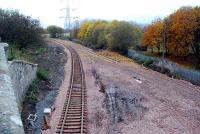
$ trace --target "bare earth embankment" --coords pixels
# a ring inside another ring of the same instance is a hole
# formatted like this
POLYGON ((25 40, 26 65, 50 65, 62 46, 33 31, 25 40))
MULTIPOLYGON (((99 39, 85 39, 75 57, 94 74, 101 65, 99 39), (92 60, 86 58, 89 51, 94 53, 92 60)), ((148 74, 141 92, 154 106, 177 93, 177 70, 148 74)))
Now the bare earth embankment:
MULTIPOLYGON (((89 122, 88 127, 89 133, 94 134, 118 133, 131 134, 200 134, 200 87, 195 86, 185 81, 173 79, 169 77, 141 66, 122 57, 118 59, 107 54, 100 52, 94 52, 91 50, 80 45, 74 43, 64 42, 71 45, 77 50, 82 60, 83 66, 85 72, 88 101, 88 116, 89 122), (99 87, 96 82, 93 72, 94 69, 107 89, 111 85, 119 89, 116 89, 115 98, 116 105, 114 108, 109 106, 111 101, 107 98, 111 94, 101 93, 99 87), (133 94, 142 96, 137 106, 133 94), (124 107, 125 103, 128 110, 119 109, 120 107, 124 107), (111 117, 118 118, 115 120, 111 117), (144 108, 143 111, 139 109, 144 108), (119 115, 123 113, 123 116, 119 115), (116 108, 116 110, 112 109, 116 108)), ((61 98, 57 98, 57 100, 62 100, 61 98)), ((53 125, 52 128, 56 128, 53 125)))

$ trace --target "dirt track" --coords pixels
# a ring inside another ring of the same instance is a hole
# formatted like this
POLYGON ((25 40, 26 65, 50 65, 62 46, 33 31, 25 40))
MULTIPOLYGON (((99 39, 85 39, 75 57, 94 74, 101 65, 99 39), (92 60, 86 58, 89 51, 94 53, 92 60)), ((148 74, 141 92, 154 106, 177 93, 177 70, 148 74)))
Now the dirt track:
POLYGON ((166 76, 157 72, 147 69, 133 62, 122 62, 106 58, 102 56, 94 54, 94 52, 89 49, 74 43, 69 43, 77 50, 82 60, 85 73, 86 77, 86 82, 88 97, 88 106, 89 126, 88 124, 89 133, 94 134, 116 133, 133 134, 200 134, 200 88, 189 83, 185 81, 173 79, 166 76), (133 121, 124 122, 115 124, 112 124, 110 121, 105 107, 104 100, 105 97, 103 93, 99 92, 99 87, 95 84, 95 80, 92 74, 92 69, 95 68, 100 75, 102 80, 105 85, 114 84, 118 86, 122 86, 128 89, 140 94, 144 96, 143 106, 147 107, 148 110, 141 119, 137 119, 133 121))

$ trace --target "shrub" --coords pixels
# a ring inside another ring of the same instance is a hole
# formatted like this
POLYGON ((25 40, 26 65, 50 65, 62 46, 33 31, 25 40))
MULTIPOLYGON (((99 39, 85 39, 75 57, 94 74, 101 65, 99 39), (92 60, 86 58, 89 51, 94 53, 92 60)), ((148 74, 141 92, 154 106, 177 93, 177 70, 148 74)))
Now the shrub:
POLYGON ((42 80, 46 80, 45 81, 47 80, 49 75, 49 71, 46 69, 41 68, 39 69, 38 69, 37 73, 37 77, 42 80))
POLYGON ((38 48, 37 51, 38 54, 42 54, 46 52, 46 48, 38 48))
POLYGON ((108 48, 113 51, 117 51, 123 54, 125 54, 127 51, 129 47, 133 42, 133 29, 132 25, 127 22, 123 21, 114 21, 110 24, 109 25, 107 31, 107 36, 106 36, 107 38, 108 48))
POLYGON ((50 37, 54 38, 58 38, 62 36, 64 32, 64 29, 60 27, 53 25, 50 26, 49 27, 48 25, 47 30, 50 35, 50 37))
POLYGON ((36 104, 38 99, 37 100, 38 90, 38 83, 39 81, 38 80, 34 80, 30 85, 28 90, 26 94, 25 101, 27 101, 31 103, 33 105, 35 105, 36 104))
POLYGON ((7 57, 8 61, 11 61, 15 59, 15 57, 16 59, 14 50, 11 46, 10 48, 9 46, 8 53, 7 57))
POLYGON ((80 40, 81 40, 83 45, 90 47, 94 49, 102 49, 109 48, 110 50, 119 52, 123 54, 125 54, 130 46, 134 43, 133 40, 134 36, 135 37, 139 39, 140 38, 139 35, 134 34, 133 31, 134 31, 133 27, 130 23, 123 21, 115 21, 111 22, 101 21, 92 21, 90 22, 85 22, 81 25, 80 30, 78 36, 80 40))
POLYGON ((194 84, 196 85, 200 85, 200 72, 195 70, 185 68, 177 66, 175 68, 175 75, 180 77, 185 80, 189 81, 194 84))
POLYGON ((107 48, 107 44, 105 34, 106 33, 102 32, 100 33, 99 34, 97 39, 97 43, 96 48, 99 49, 103 49, 107 48))
POLYGON ((17 11, 13 10, 4 10, 0 9, 0 36, 2 39, 2 41, 4 41, 12 43, 14 46, 14 44, 18 44, 18 46, 20 49, 36 43, 40 43, 42 42, 42 38, 41 33, 42 35, 42 29, 40 26, 40 25, 39 21, 28 16, 25 16, 21 14, 17 11))
POLYGON ((13 44, 9 45, 9 47, 7 51, 7 57, 8 61, 11 61, 17 59, 18 60, 22 60, 31 61, 32 59, 32 58, 26 49, 22 48, 23 49, 19 49, 16 44, 13 44))
POLYGON ((146 60, 143 65, 146 67, 149 67, 149 65, 153 64, 153 60, 146 60))
POLYGON ((128 56, 133 59, 137 61, 138 63, 143 64, 148 67, 154 70, 159 72, 168 74, 169 75, 175 77, 173 78, 183 79, 188 81, 196 85, 200 85, 200 72, 195 70, 190 70, 192 69, 185 68, 174 63, 170 61, 166 60, 163 63, 161 59, 155 57, 147 56, 144 55, 139 53, 134 50, 129 50, 128 52, 128 56), (163 65, 163 70, 161 69, 162 67, 163 65), (164 72, 161 72, 162 71, 164 72))

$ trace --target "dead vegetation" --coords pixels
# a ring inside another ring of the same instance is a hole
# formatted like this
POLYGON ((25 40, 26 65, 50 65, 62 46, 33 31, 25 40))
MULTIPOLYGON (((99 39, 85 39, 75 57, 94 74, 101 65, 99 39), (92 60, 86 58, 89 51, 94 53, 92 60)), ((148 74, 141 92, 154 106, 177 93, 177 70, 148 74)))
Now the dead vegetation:
POLYGON ((111 118, 112 123, 126 122, 131 121, 138 119, 142 119, 143 116, 147 109, 146 107, 142 106, 142 102, 144 98, 142 95, 141 95, 123 87, 117 87, 113 85, 108 85, 105 90, 105 100, 106 108, 111 118))
POLYGON ((92 68, 92 72, 93 76, 95 79, 95 84, 98 85, 100 90, 99 91, 104 93, 105 91, 105 86, 102 81, 102 79, 99 74, 98 74, 96 69, 94 68, 92 68))
POLYGON ((132 59, 126 57, 121 55, 122 54, 120 54, 116 52, 112 52, 107 50, 102 50, 104 51, 97 51, 96 53, 103 56, 116 61, 119 62, 123 62, 128 63, 133 62, 132 59))

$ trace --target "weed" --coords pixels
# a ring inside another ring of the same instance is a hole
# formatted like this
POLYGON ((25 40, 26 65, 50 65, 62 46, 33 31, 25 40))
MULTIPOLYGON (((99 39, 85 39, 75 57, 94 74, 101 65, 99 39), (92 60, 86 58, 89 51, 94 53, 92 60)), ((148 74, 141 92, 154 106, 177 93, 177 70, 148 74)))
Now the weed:
POLYGON ((153 64, 153 60, 147 60, 142 64, 146 67, 149 67, 149 65, 153 64))
POLYGON ((156 57, 148 56, 147 56, 135 51, 136 50, 129 50, 128 52, 128 56, 136 61, 141 64, 154 70, 159 72, 164 73, 170 76, 174 76, 174 78, 179 79, 183 79, 197 85, 200 85, 200 72, 198 71, 186 68, 183 67, 173 62, 166 60, 163 63, 162 60, 156 57), (163 68, 163 69, 160 68, 164 67, 163 68))
POLYGON ((14 49, 11 47, 9 47, 8 52, 8 53, 7 57, 8 61, 12 61, 13 60, 17 57, 15 57, 14 49))
POLYGON ((37 72, 37 77, 42 80, 45 80, 45 82, 48 78, 49 74, 49 70, 43 68, 39 68, 37 72))
POLYGON ((28 90, 26 94, 25 101, 31 102, 30 103, 30 104, 35 105, 36 105, 37 101, 38 91, 38 83, 39 81, 38 80, 34 80, 30 85, 28 90))
POLYGON ((17 48, 17 44, 13 44, 9 45, 7 56, 8 61, 11 61, 17 59, 18 60, 22 60, 31 61, 30 54, 29 56, 27 52, 23 47, 21 50, 17 48))
POLYGON ((38 48, 36 51, 36 53, 41 54, 45 53, 47 51, 46 48, 38 48))

